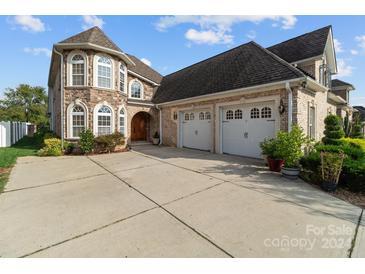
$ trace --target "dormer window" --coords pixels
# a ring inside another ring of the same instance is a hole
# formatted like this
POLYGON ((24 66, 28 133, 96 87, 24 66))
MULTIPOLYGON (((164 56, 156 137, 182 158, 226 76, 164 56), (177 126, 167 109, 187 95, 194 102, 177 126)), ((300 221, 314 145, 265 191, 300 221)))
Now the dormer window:
POLYGON ((105 56, 97 56, 97 87, 111 89, 112 87, 112 62, 110 58, 105 56))

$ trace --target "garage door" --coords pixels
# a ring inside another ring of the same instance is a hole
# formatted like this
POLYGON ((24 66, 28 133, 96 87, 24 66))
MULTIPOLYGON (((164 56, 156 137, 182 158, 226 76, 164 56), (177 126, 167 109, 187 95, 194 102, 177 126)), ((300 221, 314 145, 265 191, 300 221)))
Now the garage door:
POLYGON ((210 151, 211 149, 212 136, 211 129, 211 111, 206 111, 200 110, 202 111, 191 111, 183 112, 182 119, 182 146, 184 147, 210 151))
POLYGON ((259 104, 255 104, 236 106, 232 106, 223 108, 221 120, 222 127, 222 149, 224 154, 225 153, 246 156, 248 157, 261 158, 261 150, 259 144, 266 138, 273 138, 275 135, 275 118, 273 108, 273 103, 261 103, 259 104))

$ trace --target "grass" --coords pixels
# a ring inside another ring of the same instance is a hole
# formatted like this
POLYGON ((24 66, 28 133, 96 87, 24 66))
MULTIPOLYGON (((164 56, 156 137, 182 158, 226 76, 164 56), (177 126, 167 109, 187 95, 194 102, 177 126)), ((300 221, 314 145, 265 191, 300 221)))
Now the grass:
POLYGON ((11 147, 4 148, 0 148, 0 193, 2 192, 8 180, 11 169, 15 164, 18 157, 29 156, 34 156, 40 147, 39 141, 33 137, 26 136, 11 147))

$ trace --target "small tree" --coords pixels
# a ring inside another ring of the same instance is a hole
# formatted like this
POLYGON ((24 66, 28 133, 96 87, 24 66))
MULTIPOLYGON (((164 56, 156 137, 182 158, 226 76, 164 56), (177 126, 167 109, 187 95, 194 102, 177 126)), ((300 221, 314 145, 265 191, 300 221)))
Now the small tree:
POLYGON ((339 143, 339 139, 344 138, 345 134, 343 129, 342 120, 339 116, 331 114, 326 117, 324 121, 325 123, 325 129, 324 133, 325 137, 322 138, 323 143, 328 144, 337 144, 339 143))
POLYGON ((363 136, 361 130, 361 124, 360 120, 359 115, 355 115, 353 116, 353 120, 352 129, 350 135, 351 138, 363 138, 363 136))
POLYGON ((82 152, 87 154, 91 152, 93 152, 92 151, 94 147, 94 136, 91 130, 89 129, 85 130, 87 131, 83 130, 80 134, 80 139, 79 141, 80 145, 80 149, 82 150, 82 152))

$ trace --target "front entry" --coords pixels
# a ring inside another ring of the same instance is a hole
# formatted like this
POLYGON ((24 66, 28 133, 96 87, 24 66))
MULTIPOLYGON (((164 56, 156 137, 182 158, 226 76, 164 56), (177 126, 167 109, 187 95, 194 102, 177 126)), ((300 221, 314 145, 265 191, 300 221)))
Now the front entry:
POLYGON ((140 112, 136 114, 135 114, 131 122, 131 140, 134 141, 146 141, 147 139, 148 116, 148 114, 144 112, 140 112))

